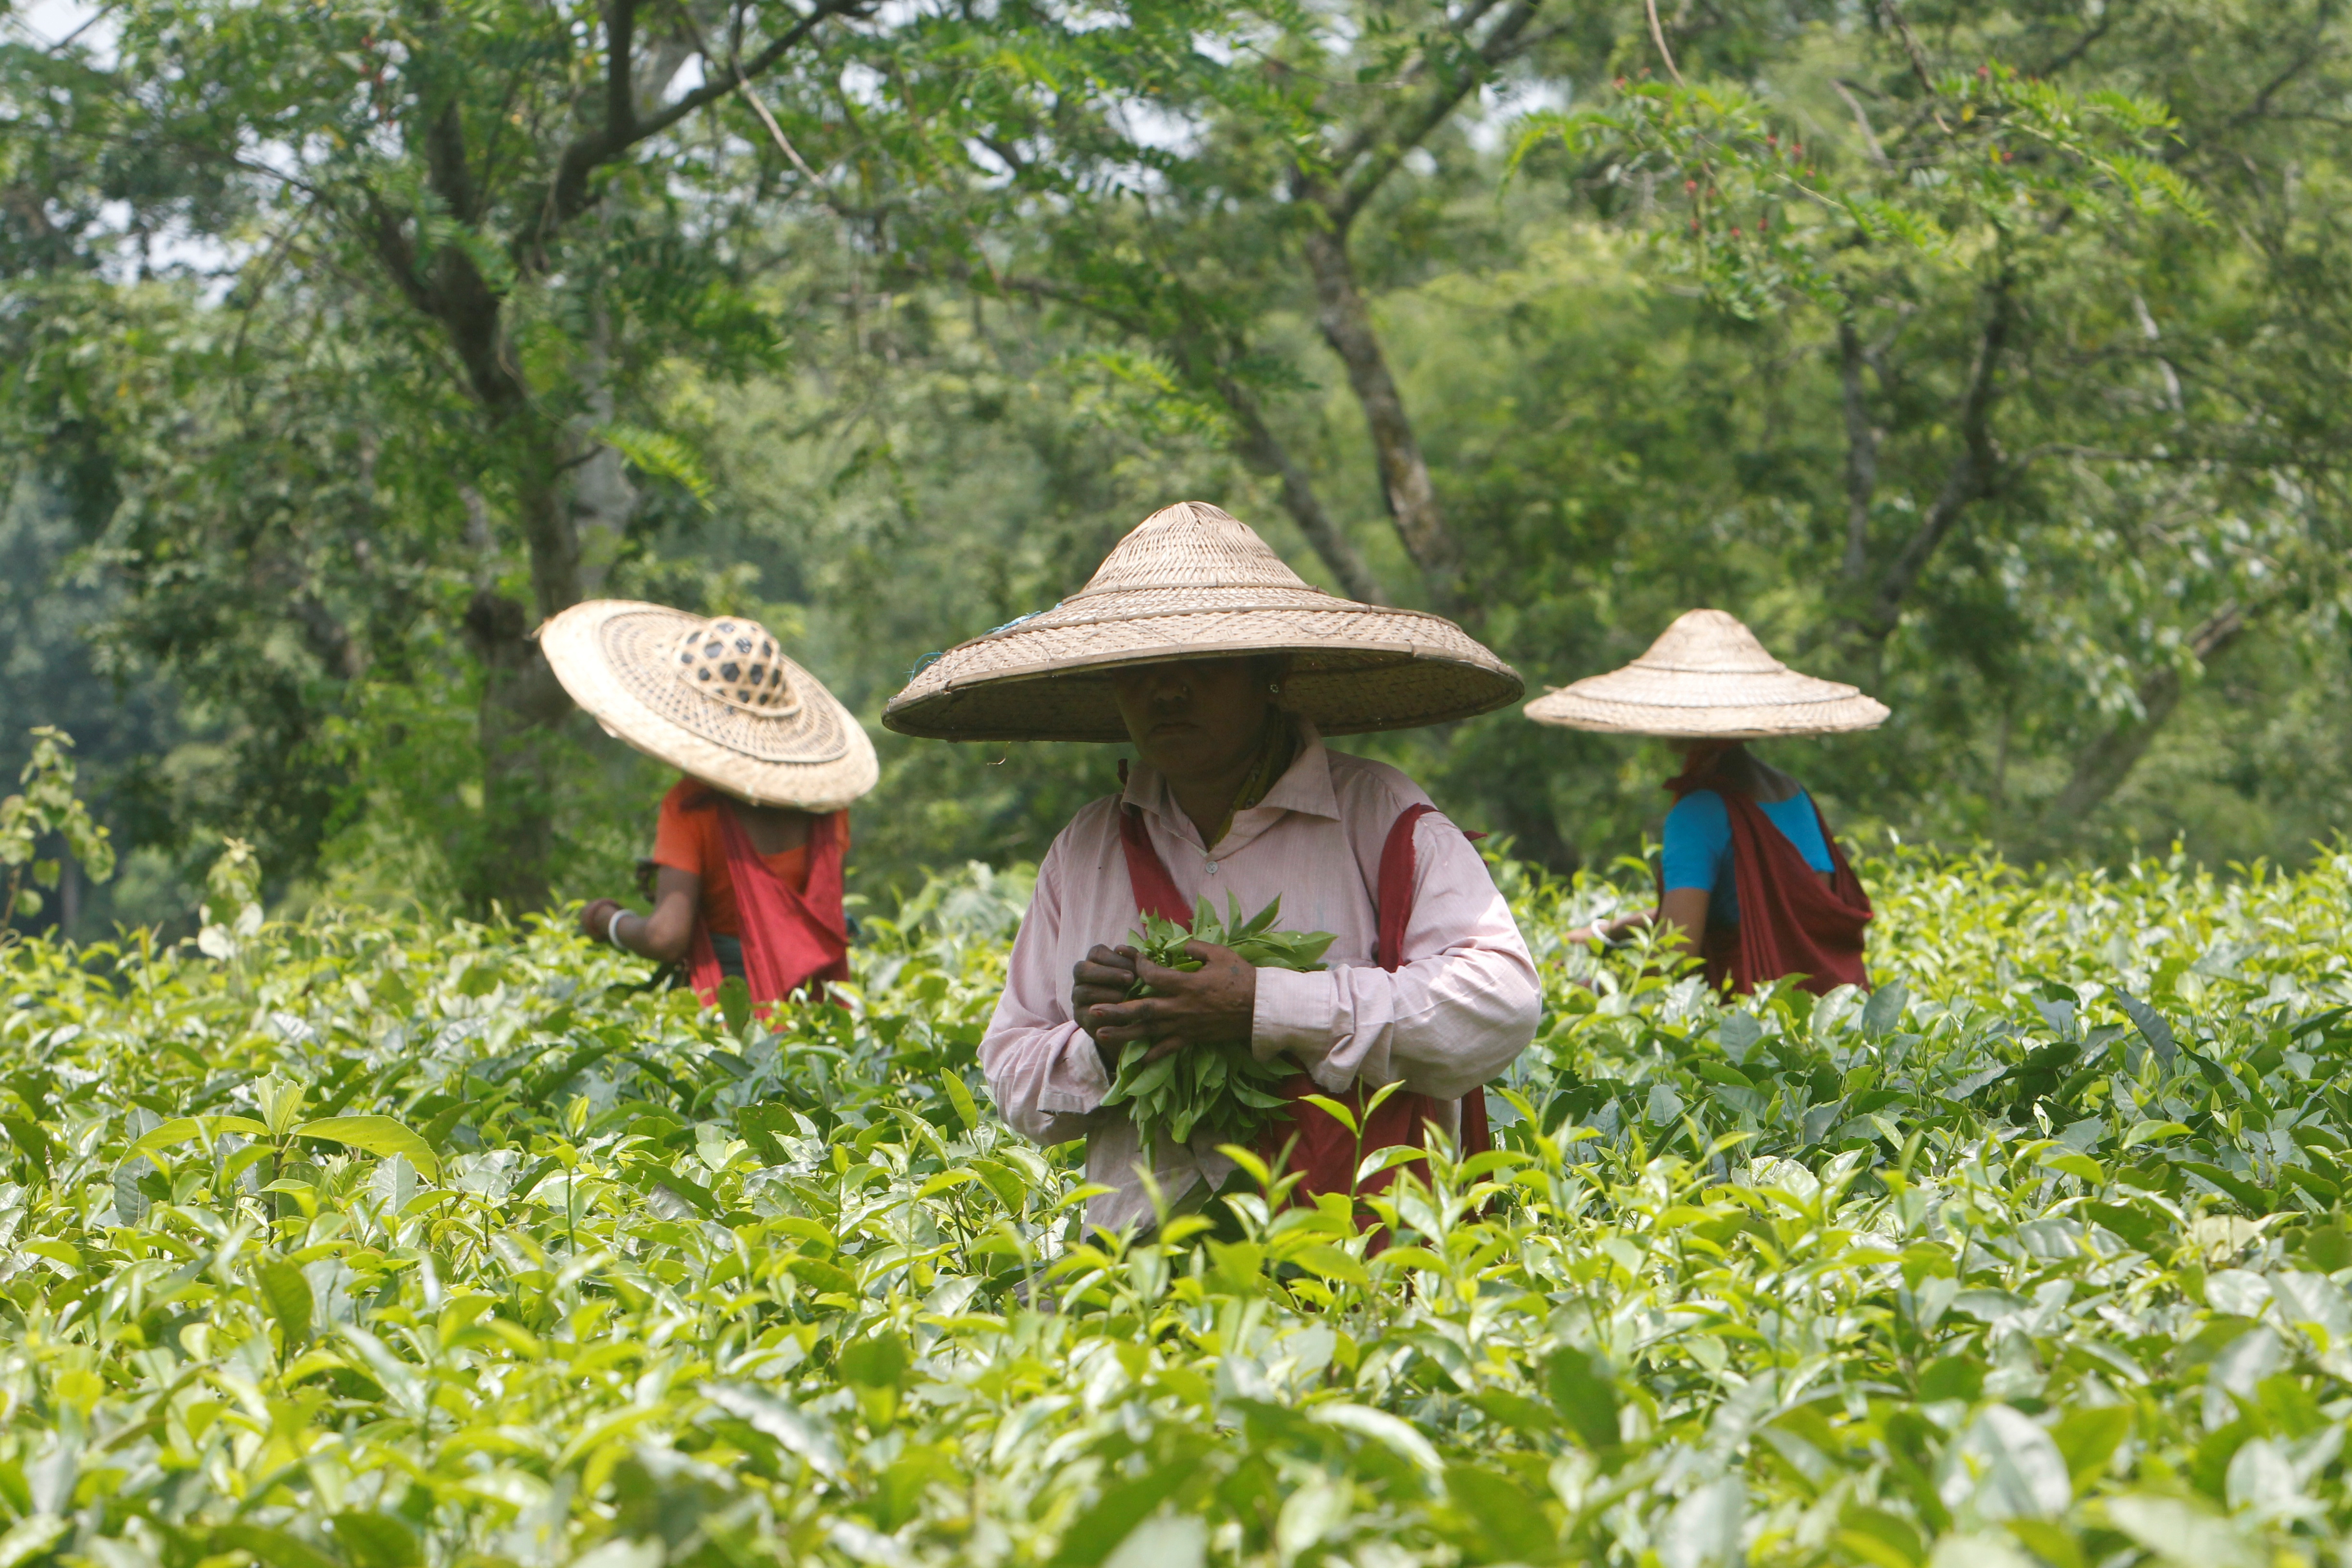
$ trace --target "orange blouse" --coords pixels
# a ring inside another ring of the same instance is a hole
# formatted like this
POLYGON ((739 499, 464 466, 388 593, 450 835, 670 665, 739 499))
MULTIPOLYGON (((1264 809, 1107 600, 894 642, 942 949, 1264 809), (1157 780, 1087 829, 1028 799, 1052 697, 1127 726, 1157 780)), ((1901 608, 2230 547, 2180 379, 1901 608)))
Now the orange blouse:
MULTIPOLYGON (((719 807, 725 797, 695 780, 684 777, 666 794, 660 805, 653 859, 657 863, 701 878, 699 915, 707 930, 716 934, 741 936, 740 921, 726 855, 719 807)), ((808 847, 805 844, 761 858, 793 892, 804 891, 808 876, 808 847)), ((836 828, 845 851, 849 834, 848 813, 836 813, 836 828)))

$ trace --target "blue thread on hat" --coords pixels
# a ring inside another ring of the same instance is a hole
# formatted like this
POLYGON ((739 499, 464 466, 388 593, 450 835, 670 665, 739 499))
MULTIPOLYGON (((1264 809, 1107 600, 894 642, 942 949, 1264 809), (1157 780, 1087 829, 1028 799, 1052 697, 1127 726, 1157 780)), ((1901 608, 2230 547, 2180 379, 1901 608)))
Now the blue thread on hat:
POLYGON ((1048 606, 1045 609, 1018 616, 983 634, 983 637, 995 636, 1016 627, 1062 606, 1058 600, 1055 605, 1048 606))
MULTIPOLYGON (((1014 628, 1062 606, 1061 600, 1045 609, 1022 616, 995 627, 973 640, 982 640, 1014 628)), ((909 670, 908 678, 910 681, 945 656, 943 651, 932 651, 921 657, 909 670)))

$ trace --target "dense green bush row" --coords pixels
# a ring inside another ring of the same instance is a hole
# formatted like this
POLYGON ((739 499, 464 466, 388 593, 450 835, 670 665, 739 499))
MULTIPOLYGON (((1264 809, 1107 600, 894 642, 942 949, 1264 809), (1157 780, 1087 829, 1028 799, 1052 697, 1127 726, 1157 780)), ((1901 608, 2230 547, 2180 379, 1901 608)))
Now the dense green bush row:
POLYGON ((848 1006, 733 1023, 643 985, 643 967, 551 929, 418 928, 349 912, 284 926, 226 918, 193 946, 13 947, 0 1037, 9 1180, 0 1190, 1 1566, 388 1568, 462 1563, 1201 1563, 1580 1562, 1706 1568, 1737 1562, 2104 1568, 2151 1553, 2202 1568, 2335 1562, 2349 1522, 2340 1456, 2352 1360, 2352 1244, 2337 1218, 2352 1131, 2352 982, 2341 934, 2352 854, 2295 877, 2215 881, 2173 864, 2050 878, 1909 853, 1867 868, 1880 897, 1874 996, 1775 996, 1732 1012, 1623 958, 1561 952, 1558 933, 1621 896, 1605 883, 1511 884, 1553 991, 1542 1034, 1497 1099, 1507 1149, 1430 1169, 1386 1205, 1399 1243, 1375 1254, 1332 1212, 1282 1212, 1232 1246, 1173 1225, 1149 1247, 1079 1233, 1075 1151, 1026 1148, 975 1101, 971 1065, 1023 887, 978 870, 940 883, 872 933, 848 1006))

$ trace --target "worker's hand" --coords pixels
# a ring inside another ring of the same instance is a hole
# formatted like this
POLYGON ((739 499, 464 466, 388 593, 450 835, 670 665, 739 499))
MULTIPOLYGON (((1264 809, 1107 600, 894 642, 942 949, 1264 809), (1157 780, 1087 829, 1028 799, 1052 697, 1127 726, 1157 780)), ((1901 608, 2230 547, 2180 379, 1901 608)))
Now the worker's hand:
MULTIPOLYGON (((1097 1025, 1095 1008, 1126 1000, 1136 980, 1137 950, 1127 946, 1115 948, 1097 943, 1073 969, 1074 982, 1071 1001, 1073 1017, 1090 1037, 1095 1037, 1097 1025)), ((1117 1073, 1118 1048, 1105 1047, 1097 1037, 1096 1042, 1107 1071, 1117 1073)))
POLYGON ((608 898, 601 898, 592 901, 583 910, 580 921, 580 929, 584 935, 598 942, 606 942, 613 917, 622 907, 617 900, 608 898))
POLYGON ((1657 910, 1653 909, 1580 927, 1567 933, 1563 940, 1570 943, 1598 943, 1613 946, 1622 942, 1634 933, 1653 924, 1657 918, 1657 910))
POLYGON ((1185 952, 1202 961, 1202 968, 1191 972, 1165 968, 1138 955, 1134 960, 1135 975, 1151 987, 1156 995, 1095 1006, 1093 1037, 1109 1057, 1137 1039, 1154 1042, 1145 1059, 1152 1061, 1190 1045, 1250 1040, 1254 1028, 1256 970, 1228 948, 1196 941, 1186 943, 1185 952))

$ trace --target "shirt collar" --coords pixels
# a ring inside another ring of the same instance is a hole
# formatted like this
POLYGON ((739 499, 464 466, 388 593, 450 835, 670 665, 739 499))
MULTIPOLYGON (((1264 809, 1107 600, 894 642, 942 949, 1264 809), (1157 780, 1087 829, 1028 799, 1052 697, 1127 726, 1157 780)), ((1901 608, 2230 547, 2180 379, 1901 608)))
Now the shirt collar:
MULTIPOLYGON (((1330 772, 1329 753, 1311 721, 1295 719, 1299 742, 1297 757, 1256 805, 1238 814, 1232 833, 1241 831, 1244 821, 1265 822, 1257 814, 1286 811, 1337 820, 1340 816, 1330 772)), ((1163 825, 1181 837, 1197 840, 1198 834, 1190 820, 1175 804, 1163 774, 1139 762, 1131 768, 1120 801, 1162 819, 1163 825)))

